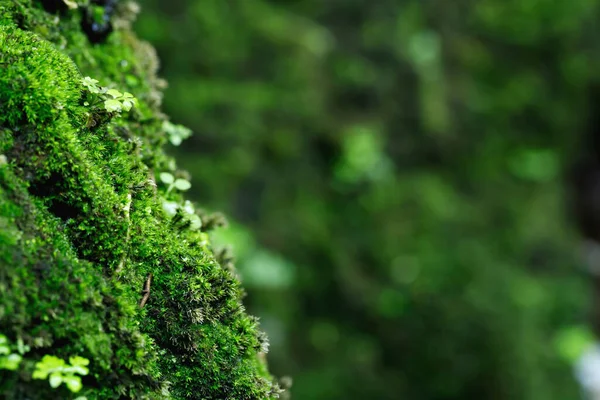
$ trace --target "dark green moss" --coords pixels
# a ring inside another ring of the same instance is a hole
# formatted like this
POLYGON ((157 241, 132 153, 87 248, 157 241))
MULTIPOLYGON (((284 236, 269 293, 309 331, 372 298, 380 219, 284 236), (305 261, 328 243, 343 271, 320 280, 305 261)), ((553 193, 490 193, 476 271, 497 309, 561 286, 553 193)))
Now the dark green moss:
MULTIPOLYGON (((0 109, 1 148, 8 161, 0 170, 0 261, 5 265, 0 272, 0 331, 13 338, 20 337, 33 347, 32 357, 53 354, 65 358, 76 353, 90 359, 91 376, 85 378, 83 394, 89 399, 148 398, 257 399, 273 397, 278 391, 259 356, 265 347, 255 320, 246 314, 240 301, 242 290, 230 267, 221 266, 211 252, 206 233, 175 224, 163 211, 163 200, 182 202, 181 196, 155 183, 155 175, 166 170, 178 175, 174 162, 161 150, 166 139, 161 127, 165 117, 159 112, 161 80, 155 77, 157 64, 151 47, 138 41, 128 29, 126 5, 115 18, 116 29, 103 45, 92 45, 81 29, 77 9, 57 16, 47 13, 38 2, 21 0, 0 7, 0 109), (82 76, 97 78, 102 85, 132 92, 139 98, 139 107, 122 116, 86 105, 82 76), (138 308, 142 287, 151 274, 152 278, 150 296, 143 308, 138 308)), ((18 374, 3 372, 0 376, 0 391, 8 398, 53 398, 60 393, 49 388, 46 382, 30 382, 26 365, 18 374)), ((69 397, 66 389, 59 396, 69 397)))

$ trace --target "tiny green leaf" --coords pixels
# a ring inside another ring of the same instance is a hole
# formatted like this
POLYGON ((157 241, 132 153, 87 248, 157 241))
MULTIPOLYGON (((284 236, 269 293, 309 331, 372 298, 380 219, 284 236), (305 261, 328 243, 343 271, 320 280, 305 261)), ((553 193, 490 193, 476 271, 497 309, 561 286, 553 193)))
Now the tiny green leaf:
POLYGON ((190 229, 193 230, 197 230, 201 228, 202 227, 202 223, 201 219, 197 214, 196 216, 195 214, 190 216, 190 229))
POLYGON ((95 79, 93 79, 88 76, 80 80, 82 84, 89 92, 94 93, 100 93, 100 89, 97 85, 98 81, 95 79))
POLYGON ((78 4, 75 1, 71 0, 63 0, 63 1, 67 6, 70 9, 76 9, 78 8, 78 4))
POLYGON ((71 366, 64 369, 65 372, 73 373, 81 375, 86 375, 89 373, 89 369, 86 367, 78 365, 74 366, 71 366))
POLYGON ((55 372, 51 374, 49 380, 50 386, 53 388, 57 388, 62 383, 63 379, 62 374, 61 376, 60 372, 55 372))
POLYGON ((122 96, 118 99, 122 102, 124 110, 129 111, 133 106, 137 105, 137 100, 131 93, 127 92, 126 92, 122 94, 122 96))
POLYGON ((105 93, 111 96, 115 99, 122 97, 123 95, 121 92, 115 89, 110 89, 105 93))
POLYGON ((177 179, 174 183, 175 188, 181 191, 186 191, 190 189, 191 188, 191 184, 189 181, 182 179, 177 179))
POLYGON ((162 172, 164 173, 160 173, 160 178, 162 182, 168 185, 172 184, 174 181, 174 176, 171 174, 167 172, 162 172))
POLYGON ((133 102, 128 100, 123 100, 122 102, 122 106, 125 111, 130 111, 133 106, 133 102))
POLYGON ((60 370, 64 367, 65 361, 57 357, 49 355, 45 355, 40 362, 35 363, 35 370, 32 377, 35 379, 46 379, 49 374, 55 371, 60 370))
POLYGON ((82 386, 81 378, 77 376, 67 376, 63 378, 63 379, 67 386, 70 391, 74 393, 78 392, 81 390, 82 386))
POLYGON ((90 361, 86 358, 78 356, 71 356, 69 359, 69 363, 74 366, 85 366, 89 365, 90 361))
POLYGON ((19 365, 22 360, 21 356, 17 354, 11 354, 6 357, 4 357, 0 358, 0 369, 15 370, 17 369, 19 365))
POLYGON ((179 146, 183 140, 191 136, 192 132, 191 130, 181 125, 176 125, 168 121, 164 121, 162 127, 164 131, 168 136, 171 143, 175 146, 179 146))
POLYGON ((25 345, 23 339, 19 337, 17 341, 17 346, 18 352, 22 355, 29 351, 30 349, 31 348, 27 345, 25 345))
POLYGON ((186 213, 193 215, 195 212, 195 210, 192 203, 188 200, 186 200, 184 204, 183 209, 186 213))
POLYGON ((87 367, 83 367, 80 365, 75 365, 71 367, 69 367, 69 371, 73 372, 75 374, 83 375, 87 375, 90 371, 87 367))
POLYGON ((96 85, 99 81, 88 76, 85 77, 81 79, 81 80, 83 84, 87 86, 88 85, 96 85))
POLYGON ((122 107, 121 103, 117 100, 113 99, 107 99, 109 100, 105 100, 104 104, 106 111, 111 112, 116 112, 121 111, 122 107))
POLYGON ((182 142, 182 138, 179 136, 171 135, 169 138, 170 142, 175 146, 179 146, 182 142))
POLYGON ((32 375, 32 378, 35 379, 46 379, 48 375, 47 371, 37 370, 35 370, 32 375))
POLYGON ((166 214, 170 216, 174 216, 177 213, 178 205, 176 202, 172 201, 163 201, 163 208, 166 214))
POLYGON ((65 365, 65 361, 55 356, 50 355, 46 355, 42 358, 41 362, 44 367, 48 369, 60 368, 64 366, 65 365))

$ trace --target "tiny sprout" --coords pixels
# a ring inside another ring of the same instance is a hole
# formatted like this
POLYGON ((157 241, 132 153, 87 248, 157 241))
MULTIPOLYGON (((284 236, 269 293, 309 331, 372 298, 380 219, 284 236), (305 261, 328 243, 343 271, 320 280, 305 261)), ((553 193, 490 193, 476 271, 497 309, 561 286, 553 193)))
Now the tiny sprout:
POLYGON ((200 217, 201 216, 196 215, 194 207, 190 201, 186 200, 183 207, 183 211, 187 213, 190 221, 190 229, 193 230, 199 230, 202 226, 202 221, 200 217))
POLYGON ((167 133, 170 142, 175 146, 179 146, 183 140, 190 137, 192 133, 191 130, 181 125, 176 125, 168 121, 164 121, 162 127, 165 133, 167 133))
POLYGON ((106 94, 114 98, 105 100, 105 106, 106 110, 110 112, 115 111, 120 111, 123 109, 128 112, 132 107, 137 104, 137 100, 132 94, 128 92, 122 93, 115 89, 108 89, 106 94))
POLYGON ((89 373, 89 369, 86 367, 89 365, 90 361, 86 358, 78 356, 72 356, 69 358, 69 362, 71 365, 69 371, 75 373, 82 375, 86 375, 89 373))
POLYGON ((0 369, 12 370, 13 371, 18 369, 19 365, 22 360, 22 358, 19 354, 13 353, 11 353, 4 357, 0 357, 0 369))
POLYGON ((168 185, 173 184, 174 182, 174 177, 172 174, 165 172, 164 172, 160 174, 160 178, 162 182, 168 185))
POLYGON ((94 93, 100 93, 100 89, 97 85, 99 81, 88 76, 85 76, 87 77, 81 79, 82 84, 86 87, 89 92, 94 93))
POLYGON ((125 110, 128 111, 137 103, 137 99, 130 93, 126 92, 124 92, 120 99, 125 110))
POLYGON ((22 355, 23 355, 30 350, 30 346, 26 345, 25 344, 22 338, 19 337, 17 340, 17 346, 18 352, 22 355))
POLYGON ((169 186, 166 193, 168 193, 174 188, 181 191, 188 191, 191 187, 191 183, 184 179, 178 178, 180 179, 175 179, 173 175, 167 172, 160 173, 160 178, 162 182, 169 186))
MULTIPOLYGON (((92 94, 98 95, 91 102, 92 106, 98 104, 98 101, 103 101, 104 109, 109 112, 120 112, 123 110, 130 111, 132 107, 137 106, 138 101, 131 93, 127 92, 122 93, 115 89, 110 89, 104 88, 98 85, 98 80, 91 78, 89 76, 81 79, 82 85, 92 94)), ((85 100, 84 105, 89 106, 90 102, 85 100)))
POLYGON ((12 352, 8 339, 4 334, 0 334, 0 370, 4 369, 13 371, 17 370, 22 360, 21 355, 12 352))
POLYGON ((35 364, 35 370, 32 376, 33 379, 49 379, 50 387, 55 388, 64 383, 70 391, 74 393, 80 391, 82 387, 81 378, 74 374, 86 375, 90 372, 87 367, 89 360, 85 358, 77 356, 70 357, 69 361, 70 365, 63 360, 55 356, 49 355, 45 355, 41 360, 35 364))

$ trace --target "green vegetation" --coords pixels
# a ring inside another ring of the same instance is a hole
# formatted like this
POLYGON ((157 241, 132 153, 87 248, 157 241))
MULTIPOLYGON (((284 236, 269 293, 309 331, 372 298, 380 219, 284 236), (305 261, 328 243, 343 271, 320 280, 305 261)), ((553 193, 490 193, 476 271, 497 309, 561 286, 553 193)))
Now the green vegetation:
POLYGON ((98 100, 103 101, 103 108, 108 112, 121 112, 122 110, 129 111, 137 103, 137 99, 129 92, 122 93, 115 89, 110 89, 97 86, 98 81, 89 77, 86 77, 81 80, 82 85, 86 88, 89 93, 96 96, 91 99, 91 102, 87 101, 83 104, 92 107, 97 106, 98 100))
POLYGON ((586 93, 600 78, 597 24, 600 12, 598 0, 436 0, 327 1, 223 0, 179 1, 144 0, 136 31, 156 45, 169 86, 165 92, 165 111, 195 133, 177 151, 178 160, 191 174, 189 196, 236 219, 230 229, 216 232, 223 244, 233 244, 250 311, 259 316, 271 340, 270 367, 276 374, 293 376, 292 398, 317 400, 346 399, 462 399, 559 400, 579 398, 570 363, 591 335, 574 327, 586 326, 588 289, 580 271, 579 244, 565 207, 564 172, 574 157, 590 104, 586 93))
MULTIPOLYGON (((216 226, 208 216, 202 231, 191 223, 202 219, 200 213, 187 224, 163 212, 164 201, 173 202, 195 215, 197 210, 178 193, 156 183, 157 177, 168 173, 179 191, 190 187, 186 175, 162 149, 168 139, 164 127, 172 127, 160 109, 162 81, 156 77, 157 62, 151 46, 138 40, 129 29, 136 8, 125 3, 111 16, 115 29, 103 43, 92 44, 81 28, 81 2, 50 2, 57 10, 44 9, 41 1, 20 0, 0 3, 0 153, 4 156, 0 169, 0 326, 0 351, 0 397, 14 399, 69 399, 79 396, 89 399, 263 399, 273 397, 280 391, 268 373, 262 356, 266 338, 259 332, 256 319, 247 315, 241 303, 242 288, 230 267, 219 265, 205 231, 216 226), (19 362, 8 345, 10 341, 29 347, 27 362, 19 362)), ((187 131, 177 128, 171 135, 183 138, 187 131)))
POLYGON ((48 379, 51 387, 57 389, 63 382, 70 391, 75 393, 80 391, 82 387, 81 378, 75 374, 78 374, 83 376, 88 374, 90 370, 86 367, 89 363, 89 360, 85 358, 76 356, 69 358, 69 364, 66 364, 65 361, 54 356, 45 355, 41 361, 37 362, 32 377, 34 379, 48 379))
POLYGON ((0 397, 11 399, 275 399, 291 380, 275 381, 267 369, 265 355, 270 345, 269 367, 275 374, 293 376, 292 396, 299 399, 564 400, 579 396, 571 365, 595 337, 586 326, 586 282, 577 272, 578 241, 565 211, 563 174, 579 149, 579 132, 589 114, 588 90, 600 81, 597 34, 600 0, 354 1, 290 0, 145 0, 135 30, 157 47, 168 84, 157 76, 159 65, 154 48, 131 32, 139 7, 127 0, 0 0, 0 397), (259 317, 270 341, 240 303, 247 289, 247 307, 259 317), (206 211, 185 194, 209 209, 222 210, 236 219, 226 230, 223 215, 206 211))

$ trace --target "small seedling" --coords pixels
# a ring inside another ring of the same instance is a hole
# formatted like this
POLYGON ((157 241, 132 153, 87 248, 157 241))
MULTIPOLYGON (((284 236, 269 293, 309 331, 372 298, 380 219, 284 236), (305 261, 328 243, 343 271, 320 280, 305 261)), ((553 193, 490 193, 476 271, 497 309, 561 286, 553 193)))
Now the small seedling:
POLYGON ((202 221, 200 217, 195 212, 195 210, 192 204, 189 200, 186 200, 183 207, 182 208, 185 213, 188 214, 187 216, 190 222, 190 229, 193 230, 199 230, 202 226, 202 221))
POLYGON ((110 89, 105 93, 112 98, 107 99, 104 101, 105 109, 110 112, 119 112, 123 109, 126 111, 128 111, 135 105, 137 101, 132 94, 127 92, 122 93, 119 91, 114 89, 110 89))
POLYGON ((91 93, 95 93, 96 94, 101 93, 100 88, 97 84, 98 84, 98 80, 92 78, 88 76, 86 77, 81 79, 81 82, 86 89, 91 93))
POLYGON ((184 179, 179 178, 177 179, 171 174, 167 172, 162 172, 160 176, 161 181, 167 185, 168 185, 167 194, 174 188, 181 191, 188 191, 191 187, 191 183, 184 179))
POLYGON ((58 388, 63 382, 71 392, 75 393, 81 390, 82 386, 81 377, 76 375, 86 375, 90 372, 87 367, 89 360, 85 358, 77 356, 73 356, 69 358, 69 365, 63 360, 55 356, 49 355, 45 355, 42 360, 36 363, 32 378, 35 379, 49 379, 49 383, 52 388, 58 388))
POLYGON ((19 354, 23 355, 29 351, 30 350, 30 346, 26 345, 25 344, 22 338, 19 337, 17 340, 17 350, 19 353, 19 354))
POLYGON ((194 231, 199 230, 202 226, 202 220, 200 216, 195 213, 195 210, 192 204, 189 200, 186 200, 183 206, 180 206, 177 202, 164 200, 163 203, 163 208, 167 215, 174 217, 177 213, 178 210, 182 210, 185 216, 189 222, 189 229, 194 231))
POLYGON ((138 104, 138 101, 131 93, 127 92, 122 93, 115 89, 108 89, 98 85, 98 80, 89 77, 81 78, 81 82, 84 87, 92 96, 88 96, 90 101, 84 102, 84 105, 99 109, 102 108, 106 111, 112 113, 119 113, 122 111, 129 111, 138 104))
POLYGON ((8 341, 7 337, 1 334, 0 335, 0 369, 13 370, 11 371, 17 370, 22 360, 21 355, 12 352, 8 341))
POLYGON ((176 125, 168 121, 164 121, 162 127, 164 131, 168 136, 170 142, 175 146, 179 146, 182 142, 184 140, 190 137, 192 133, 192 131, 184 126, 180 125, 176 125))

